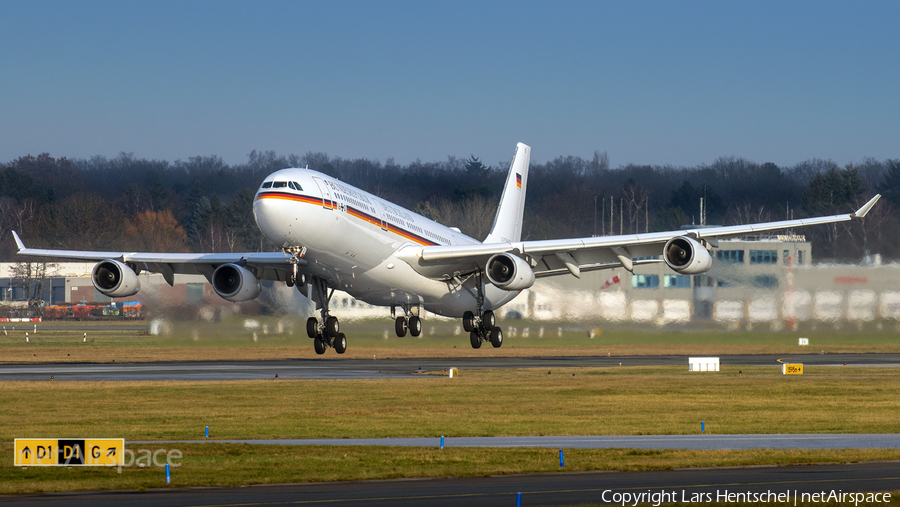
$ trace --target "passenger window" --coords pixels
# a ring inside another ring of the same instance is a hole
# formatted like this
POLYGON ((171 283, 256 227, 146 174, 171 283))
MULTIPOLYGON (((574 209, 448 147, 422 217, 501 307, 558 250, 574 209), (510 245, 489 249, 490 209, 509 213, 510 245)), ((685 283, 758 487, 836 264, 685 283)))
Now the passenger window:
POLYGON ((271 188, 273 183, 270 181, 271 182, 267 182, 263 183, 262 188, 271 188))
POLYGON ((287 183, 283 181, 277 181, 273 183, 273 188, 283 188, 287 186, 287 183))
POLYGON ((298 191, 302 191, 303 190, 299 183, 294 182, 290 182, 291 188, 293 188, 298 191))

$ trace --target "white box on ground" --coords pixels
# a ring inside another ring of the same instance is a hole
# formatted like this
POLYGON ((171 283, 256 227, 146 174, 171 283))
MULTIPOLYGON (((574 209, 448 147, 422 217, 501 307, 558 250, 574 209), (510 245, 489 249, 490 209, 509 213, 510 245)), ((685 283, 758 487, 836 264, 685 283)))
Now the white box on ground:
POLYGON ((719 357, 690 357, 689 362, 690 366, 689 371, 719 371, 720 362, 719 357))
POLYGON ((807 346, 809 345, 809 341, 808 338, 799 338, 799 345, 802 346, 807 346))

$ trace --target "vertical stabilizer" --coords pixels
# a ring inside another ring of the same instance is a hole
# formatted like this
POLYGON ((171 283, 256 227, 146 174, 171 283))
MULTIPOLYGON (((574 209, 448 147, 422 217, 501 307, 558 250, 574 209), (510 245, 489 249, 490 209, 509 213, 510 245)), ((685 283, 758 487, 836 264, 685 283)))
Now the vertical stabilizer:
POLYGON ((484 243, 516 242, 521 240, 522 227, 530 156, 530 147, 518 142, 516 153, 511 165, 492 228, 484 243))

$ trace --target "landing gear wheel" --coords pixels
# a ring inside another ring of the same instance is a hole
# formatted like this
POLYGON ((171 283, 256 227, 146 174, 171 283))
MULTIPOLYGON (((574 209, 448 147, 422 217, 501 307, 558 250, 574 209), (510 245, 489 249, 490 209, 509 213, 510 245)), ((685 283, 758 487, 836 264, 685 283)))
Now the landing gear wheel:
POLYGON ((490 340, 493 347, 497 348, 501 347, 503 340, 503 335, 502 331, 500 327, 493 327, 490 333, 490 340))
POLYGON ((482 320, 482 326, 484 330, 488 331, 494 328, 496 323, 494 313, 489 310, 483 313, 482 320))
POLYGON ((346 337, 344 333, 338 333, 334 340, 333 344, 335 351, 339 354, 343 354, 346 350, 347 346, 347 342, 346 337))
POLYGON ((339 323, 338 318, 333 316, 329 316, 325 322, 326 332, 329 337, 336 337, 339 332, 339 323))
POLYGON ((294 278, 289 276, 285 282, 287 287, 293 287, 294 285, 294 278))
POLYGON ((398 337, 405 337, 407 333, 407 322, 406 318, 401 316, 396 318, 395 325, 395 331, 398 337))
POLYGON ((314 317, 310 317, 307 321, 306 326, 306 330, 309 338, 315 338, 318 334, 318 320, 314 317))
POLYGON ((470 333, 470 342, 473 348, 473 349, 477 349, 481 347, 482 339, 480 335, 478 330, 472 330, 470 333))
POLYGON ((471 332, 474 328, 474 314, 470 311, 465 311, 462 319, 463 323, 463 327, 466 332, 471 332))
POLYGON ((408 324, 408 328, 412 336, 416 337, 420 336, 422 329, 421 319, 417 316, 414 315, 409 318, 408 324))
POLYGON ((316 354, 321 355, 325 353, 327 346, 322 336, 320 335, 315 337, 314 343, 314 347, 316 354))

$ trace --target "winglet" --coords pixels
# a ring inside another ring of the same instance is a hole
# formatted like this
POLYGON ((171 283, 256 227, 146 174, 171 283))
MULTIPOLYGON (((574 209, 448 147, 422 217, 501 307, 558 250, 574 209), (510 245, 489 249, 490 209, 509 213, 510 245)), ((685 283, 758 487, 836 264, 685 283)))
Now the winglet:
POLYGON ((25 249, 26 248, 24 244, 19 237, 15 231, 12 231, 12 234, 16 243, 17 247, 17 251, 21 251, 25 249))
POLYGON ((876 203, 880 199, 881 195, 877 193, 875 196, 855 212, 851 216, 855 218, 862 218, 866 216, 866 215, 876 203))

